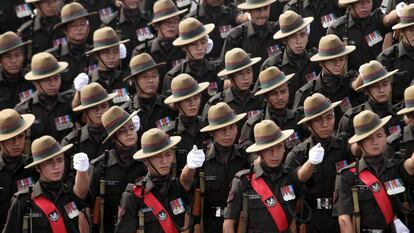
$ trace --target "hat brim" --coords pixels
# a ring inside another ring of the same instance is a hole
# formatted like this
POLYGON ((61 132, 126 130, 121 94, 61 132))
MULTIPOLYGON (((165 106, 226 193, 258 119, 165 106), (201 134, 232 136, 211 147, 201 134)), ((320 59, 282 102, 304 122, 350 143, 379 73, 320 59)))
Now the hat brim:
POLYGON ((341 101, 337 101, 337 102, 332 103, 330 107, 321 112, 316 114, 309 117, 306 117, 301 120, 296 124, 299 124, 297 125, 302 124, 318 117, 324 114, 333 109, 339 105, 340 105, 341 101))
POLYGON ((73 147, 73 144, 69 144, 61 148, 61 150, 44 158, 37 161, 33 162, 23 168, 27 169, 37 165, 48 160, 61 154, 65 152, 73 147))
POLYGON ((207 24, 203 26, 205 27, 205 28, 204 32, 196 36, 189 39, 183 39, 180 37, 179 37, 173 41, 173 45, 176 46, 181 46, 189 44, 202 38, 207 35, 214 30, 215 26, 214 24, 207 24))
POLYGON ((400 23, 397 24, 392 27, 392 30, 396 30, 406 28, 414 25, 414 22, 410 23, 404 24, 400 22, 400 23))
POLYGON ((126 43, 130 41, 130 39, 125 39, 127 40, 122 40, 116 43, 108 45, 95 48, 94 48, 91 50, 84 53, 89 56, 90 55, 99 51, 109 48, 122 44, 126 43))
POLYGON ((303 18, 303 23, 295 29, 287 33, 284 33, 280 30, 275 33, 273 37, 275 40, 279 40, 280 39, 285 38, 301 30, 306 27, 313 22, 314 18, 312 17, 305 17, 307 18, 303 18))
POLYGON ((398 69, 396 69, 392 71, 387 73, 387 74, 375 80, 362 85, 359 87, 355 88, 355 91, 359 92, 365 89, 366 87, 371 86, 371 85, 383 80, 392 76, 397 72, 398 72, 398 69))
POLYGON ((316 54, 310 58, 311 62, 316 62, 329 60, 340 57, 347 55, 354 51, 356 47, 352 45, 348 45, 344 48, 346 49, 342 52, 334 55, 328 56, 320 56, 320 53, 316 54))
POLYGON ((360 0, 347 0, 349 1, 344 0, 346 1, 338 1, 338 3, 339 5, 346 6, 350 4, 358 2, 360 0))
POLYGON ((86 18, 97 14, 96 10, 95 12, 88 13, 84 15, 78 16, 74 18, 67 21, 56 24, 53 28, 55 30, 56 30, 62 26, 64 26, 66 24, 74 21, 81 18, 86 18))
POLYGON ((209 125, 208 125, 201 129, 200 132, 208 132, 217 130, 225 127, 236 123, 243 119, 248 114, 244 113, 243 113, 236 115, 233 120, 229 121, 219 125, 213 125, 215 126, 209 125))
POLYGON ((349 144, 352 144, 360 141, 366 138, 381 128, 386 124, 388 123, 388 122, 391 118, 391 116, 385 116, 387 117, 381 118, 381 122, 378 126, 367 132, 359 135, 356 134, 351 137, 348 141, 349 144))
POLYGON ((166 63, 165 62, 161 62, 149 67, 142 70, 140 70, 140 71, 130 75, 123 79, 123 81, 126 81, 131 78, 151 69, 158 69, 158 68, 166 65, 166 63))
POLYGON ((85 110, 96 106, 100 104, 108 101, 116 97, 117 95, 117 93, 109 93, 107 97, 101 100, 94 103, 92 103, 88 105, 80 105, 74 108, 73 109, 74 112, 77 112, 85 110))
POLYGON ((408 108, 406 107, 402 109, 397 112, 397 115, 403 115, 414 111, 414 107, 410 107, 408 108))
POLYGON ((25 79, 29 81, 35 81, 47 78, 53 76, 62 72, 68 67, 68 63, 66 62, 58 62, 59 66, 60 67, 56 70, 48 74, 40 75, 34 75, 32 71, 31 71, 25 75, 25 79))
POLYGON ((181 140, 181 137, 179 136, 171 136, 170 139, 170 144, 161 149, 158 150, 150 153, 144 153, 142 148, 134 154, 133 157, 136 160, 142 160, 159 154, 173 147, 178 144, 181 140))
POLYGON ((148 23, 148 25, 152 25, 153 24, 158 23, 165 20, 173 17, 178 16, 187 12, 189 10, 187 9, 183 9, 185 10, 180 10, 177 12, 157 18, 156 20, 152 20, 152 21, 148 23))
POLYGON ((269 0, 262 3, 258 4, 252 4, 245 2, 238 5, 237 8, 244 10, 248 10, 260 8, 271 4, 277 1, 275 0, 269 0))
POLYGON ((21 117, 22 117, 24 122, 23 125, 14 131, 6 134, 0 134, 0 141, 4 141, 12 138, 20 134, 25 131, 29 128, 31 127, 35 120, 35 116, 32 114, 22 114, 21 117))
POLYGON ((106 132, 108 133, 108 136, 103 140, 102 144, 105 144, 113 135, 118 130, 129 121, 136 115, 137 115, 138 112, 140 112, 140 110, 137 110, 130 114, 130 116, 126 119, 110 132, 106 132))
POLYGON ((170 104, 179 102, 189 98, 202 92, 208 88, 209 84, 208 82, 201 82, 203 83, 199 83, 197 89, 193 92, 184 96, 178 97, 176 98, 172 95, 171 95, 164 100, 165 105, 166 104, 170 104))
POLYGON ((294 77, 295 74, 288 74, 290 75, 285 75, 285 79, 280 82, 270 87, 258 90, 254 95, 255 96, 261 95, 269 92, 279 87, 290 80, 290 79, 294 77))
POLYGON ((2 55, 10 51, 15 49, 32 43, 32 40, 28 40, 26 41, 25 41, 21 43, 16 45, 9 48, 8 48, 0 53, 0 55, 2 55))
POLYGON ((227 78, 225 76, 236 73, 248 67, 250 67, 259 62, 260 60, 261 62, 261 57, 253 57, 249 63, 241 67, 234 70, 229 71, 225 69, 221 70, 217 75, 218 77, 222 77, 227 78))
POLYGON ((272 142, 264 144, 258 145, 255 143, 248 147, 246 150, 247 153, 253 153, 261 151, 267 149, 280 143, 284 141, 290 137, 294 132, 294 130, 293 129, 290 129, 282 131, 282 136, 276 140, 272 142))

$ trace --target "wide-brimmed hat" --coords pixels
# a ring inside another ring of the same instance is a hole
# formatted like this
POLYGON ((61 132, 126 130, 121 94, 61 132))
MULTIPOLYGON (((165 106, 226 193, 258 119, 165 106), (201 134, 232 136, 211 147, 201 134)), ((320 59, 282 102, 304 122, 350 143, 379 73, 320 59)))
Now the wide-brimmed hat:
POLYGON ((58 62, 56 58, 51 54, 46 52, 36 53, 32 58, 31 65, 31 71, 25 75, 25 79, 30 81, 34 81, 44 79, 58 74, 62 72, 68 67, 68 63, 66 62, 58 62))
POLYGON ((171 82, 171 91, 172 95, 171 95, 164 100, 164 103, 167 104, 176 103, 182 101, 200 93, 208 88, 209 84, 208 82, 197 83, 197 82, 194 78, 187 74, 179 74, 179 75, 173 78, 171 82))
POLYGON ((116 33, 112 28, 108 27, 104 27, 95 31, 93 35, 93 44, 94 48, 91 50, 86 52, 85 54, 88 55, 109 48, 125 43, 131 40, 128 39, 124 40, 121 41, 116 33))
POLYGON ((258 152, 276 145, 284 141, 290 137, 294 132, 294 130, 290 129, 282 131, 272 120, 264 120, 254 126, 254 131, 255 143, 247 148, 245 152, 250 153, 258 152))
POLYGON ((61 23, 56 24, 54 27, 55 31, 58 27, 60 27, 68 23, 76 20, 81 18, 85 18, 95 14, 97 14, 97 12, 93 12, 89 13, 87 11, 82 5, 77 2, 73 2, 68 4, 67 4, 62 7, 60 16, 61 18, 61 23))
POLYGON ((179 25, 179 37, 173 41, 173 45, 176 46, 181 46, 189 44, 202 38, 207 35, 212 31, 214 30, 215 26, 214 24, 208 24, 204 25, 199 21, 194 18, 190 17, 181 21, 179 25))
POLYGON ((40 2, 44 0, 25 0, 26 3, 31 3, 40 2))
POLYGON ((233 74, 244 69, 248 67, 250 67, 257 63, 261 60, 261 57, 256 57, 250 58, 250 57, 243 49, 239 48, 235 48, 226 52, 225 57, 225 68, 217 74, 218 77, 227 76, 231 74, 233 74))
POLYGON ((351 137, 348 141, 350 144, 355 143, 362 140, 366 138, 384 126, 391 118, 391 116, 387 116, 383 118, 381 118, 375 113, 369 110, 364 110, 358 114, 354 117, 353 122, 355 133, 355 135, 351 137))
POLYGON ((0 35, 0 55, 4 54, 14 49, 21 47, 30 43, 32 43, 32 41, 30 40, 24 42, 19 38, 17 34, 11 31, 9 31, 0 35))
POLYGON ((125 81, 148 70, 160 67, 165 65, 166 63, 165 62, 157 63, 156 63, 150 55, 146 53, 142 53, 135 56, 131 59, 129 64, 131 72, 131 75, 130 75, 123 79, 125 81))
POLYGON ((138 111, 134 111, 134 112, 130 114, 120 107, 118 106, 113 106, 105 112, 102 116, 102 123, 108 135, 102 143, 102 144, 106 143, 106 141, 110 139, 114 133, 129 121, 138 113, 138 111))
POLYGON ((289 10, 288 10, 279 16, 279 20, 280 30, 275 33, 273 37, 273 38, 277 40, 280 39, 285 38, 301 30, 311 24, 314 19, 313 17, 309 17, 303 18, 300 15, 293 11, 289 10))
POLYGON ((346 6, 350 4, 358 2, 360 0, 339 0, 338 3, 339 6, 346 6))
POLYGON ((153 10, 153 14, 154 16, 152 20, 148 25, 154 24, 165 20, 182 14, 186 12, 189 9, 179 10, 178 9, 174 3, 170 0, 159 0, 154 3, 153 10))
POLYGON ((227 103, 224 102, 220 102, 210 107, 208 111, 208 117, 207 115, 209 125, 206 126, 199 131, 201 132, 205 132, 214 131, 225 127, 236 123, 243 119, 246 115, 246 113, 242 113, 236 115, 234 111, 227 103))
POLYGON ((407 87, 404 92, 404 101, 405 107, 396 113, 399 115, 401 115, 409 113, 414 111, 414 85, 407 87))
POLYGON ((71 148, 72 148, 73 144, 69 144, 63 147, 52 137, 47 135, 34 140, 31 146, 31 150, 33 159, 33 162, 26 166, 25 165, 25 169, 32 167, 50 159, 63 153, 71 148))
POLYGON ((76 112, 85 110, 96 106, 100 104, 108 101, 112 99, 117 96, 117 93, 113 93, 109 94, 108 93, 99 83, 93 82, 84 87, 81 91, 80 94, 80 105, 72 109, 76 112))
POLYGON ((345 56, 355 50, 355 46, 347 45, 345 46, 338 36, 331 34, 325 36, 320 39, 318 49, 318 53, 311 57, 310 61, 315 62, 329 60, 339 57, 345 56))
POLYGON ((410 4, 405 6, 404 6, 401 11, 401 15, 399 16, 400 20, 400 23, 397 24, 392 27, 393 30, 396 30, 412 26, 413 24, 414 26, 414 4, 410 4))
POLYGON ((12 138, 20 134, 30 128, 33 123, 35 120, 35 116, 32 114, 25 114, 19 115, 18 112, 13 109, 5 109, 1 111, 0 112, 0 141, 4 141, 12 138))
POLYGON ((275 0, 246 0, 245 2, 240 4, 237 6, 239 9, 246 10, 250 10, 260 8, 271 4, 277 1, 275 0))
POLYGON ((368 63, 366 63, 360 66, 359 70, 360 74, 359 75, 362 80, 362 85, 359 86, 355 88, 356 91, 360 91, 373 84, 390 77, 399 71, 396 69, 390 72, 388 72, 382 64, 376 60, 373 60, 368 63))
POLYGON ((136 160, 140 160, 148 158, 159 154, 173 147, 178 144, 181 140, 181 136, 171 136, 171 137, 162 130, 157 128, 152 128, 145 132, 144 133, 141 138, 141 145, 142 149, 141 149, 132 156, 136 160))
POLYGON ((314 93, 314 94, 306 98, 304 102, 304 118, 298 122, 298 124, 302 124, 318 117, 324 114, 333 109, 341 103, 341 101, 338 101, 333 103, 327 98, 323 95, 319 93, 314 93))
POLYGON ((260 72, 259 76, 260 90, 257 91, 254 95, 256 96, 264 94, 269 92, 279 87, 283 84, 289 81, 295 74, 292 74, 286 75, 276 67, 272 66, 260 72))

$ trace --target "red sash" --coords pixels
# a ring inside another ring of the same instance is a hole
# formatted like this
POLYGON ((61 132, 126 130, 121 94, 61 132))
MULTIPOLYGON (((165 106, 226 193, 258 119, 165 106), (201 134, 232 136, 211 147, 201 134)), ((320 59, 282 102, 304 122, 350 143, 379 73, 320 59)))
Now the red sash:
MULTIPOLYGON (((386 224, 390 224, 393 220, 394 219, 394 215, 390 199, 389 199, 384 187, 380 181, 373 174, 367 170, 363 171, 359 173, 359 178, 371 191, 374 197, 376 202, 380 209, 385 219, 386 224), (380 187, 378 191, 374 191, 371 186, 376 183, 377 183, 380 187)), ((351 173, 356 173, 356 169, 354 168, 350 168, 351 173)))
MULTIPOLYGON (((152 208, 152 212, 157 219, 162 228, 165 233, 179 233, 172 219, 161 203, 159 201, 151 192, 145 194, 143 200, 146 206, 150 208, 152 208)), ((139 198, 142 198, 142 188, 138 186, 134 186, 133 189, 134 194, 139 198)))
MULTIPOLYGON (((266 207, 269 213, 273 219, 279 232, 282 232, 288 229, 288 221, 286 217, 286 215, 280 203, 269 188, 265 182, 261 177, 255 180, 254 173, 252 177, 251 184, 252 188, 256 191, 257 194, 261 196, 261 199, 263 203, 266 207)), ((248 180, 249 180, 249 176, 246 176, 248 180)))
POLYGON ((54 204, 54 203, 49 200, 45 197, 41 195, 33 199, 35 204, 39 207, 48 219, 49 222, 53 233, 67 233, 63 218, 59 211, 54 204))

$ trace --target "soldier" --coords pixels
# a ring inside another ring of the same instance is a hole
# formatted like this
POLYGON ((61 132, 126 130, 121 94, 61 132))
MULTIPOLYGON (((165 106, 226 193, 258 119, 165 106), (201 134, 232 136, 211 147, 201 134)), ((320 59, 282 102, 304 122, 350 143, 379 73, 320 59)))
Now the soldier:
POLYGON ((312 211, 312 216, 310 220, 307 224, 307 232, 316 233, 328 232, 339 233, 339 226, 337 218, 332 218, 333 190, 334 192, 335 176, 336 172, 353 161, 352 155, 344 138, 333 136, 335 121, 334 108, 340 105, 340 100, 331 104, 331 101, 321 94, 316 93, 311 96, 307 97, 304 104, 304 118, 297 124, 305 124, 311 133, 311 136, 293 149, 287 156, 285 165, 296 171, 299 181, 303 183, 303 191, 305 194, 305 200, 309 204, 312 211))
POLYGON ((75 182, 73 187, 68 186, 61 181, 64 171, 65 162, 63 153, 69 149, 72 145, 70 144, 62 148, 51 136, 44 136, 33 141, 31 150, 33 158, 33 162, 26 166, 26 169, 34 167, 40 175, 39 181, 34 184, 32 189, 28 188, 16 193, 12 199, 6 224, 3 233, 18 233, 23 232, 23 228, 27 223, 23 220, 27 215, 29 219, 28 232, 50 233, 51 232, 56 233, 60 232, 77 233, 80 227, 78 224, 80 214, 84 207, 84 200, 88 193, 89 177, 88 173, 89 165, 89 161, 87 155, 83 153, 75 155, 73 161, 74 168, 77 170, 75 182))
POLYGON ((191 228, 191 221, 188 213, 191 199, 191 189, 196 169, 202 166, 205 159, 205 156, 202 150, 192 150, 187 157, 187 164, 184 168, 182 173, 180 179, 173 179, 170 175, 174 154, 173 147, 179 143, 181 139, 178 135, 170 137, 160 129, 154 128, 145 132, 141 139, 142 149, 135 153, 134 159, 141 160, 145 163, 148 168, 148 174, 142 179, 136 182, 129 184, 126 190, 123 194, 118 213, 118 220, 115 233, 132 233, 137 231, 144 231, 148 233, 169 232, 173 233, 184 232, 191 228))
POLYGON ((30 163, 29 155, 25 154, 26 145, 25 141, 26 132, 33 123, 35 119, 34 115, 30 114, 19 115, 15 110, 9 109, 0 110, 0 146, 1 150, 0 159, 0 185, 0 231, 2 231, 7 218, 7 210, 9 209, 10 201, 14 193, 18 191, 21 191, 34 183, 37 178, 32 169, 24 169, 24 166, 30 163))
POLYGON ((139 119, 137 122, 137 110, 130 115, 121 108, 117 106, 113 106, 106 112, 102 116, 102 123, 108 135, 103 144, 109 140, 113 141, 114 148, 106 152, 96 159, 91 161, 92 168, 91 173, 90 195, 94 203, 91 208, 96 210, 93 212, 94 218, 100 218, 100 224, 93 227, 103 227, 105 233, 109 233, 114 232, 118 207, 122 193, 126 188, 128 183, 133 183, 139 178, 145 175, 147 171, 143 163, 139 161, 133 161, 133 155, 137 149, 137 131, 139 128, 139 119), (104 203, 104 207, 98 211, 101 207, 96 203, 97 198, 104 198, 100 200, 104 203), (102 217, 95 215, 103 215, 102 217))
POLYGON ((337 181, 335 191, 337 199, 334 205, 333 215, 338 216, 342 232, 410 232, 398 218, 400 211, 400 198, 407 189, 414 184, 413 178, 414 174, 414 158, 411 154, 407 160, 391 161, 384 159, 383 153, 386 142, 386 134, 384 128, 391 116, 381 118, 376 114, 369 110, 364 110, 354 117, 354 122, 355 134, 349 140, 349 144, 356 143, 361 147, 363 153, 362 158, 358 161, 342 169, 337 176, 337 181), (355 226, 350 220, 355 215, 355 226))
POLYGON ((386 34, 391 31, 391 28, 399 19, 395 10, 386 15, 382 13, 381 9, 376 9, 372 12, 373 6, 373 0, 340 0, 339 4, 349 8, 350 13, 347 14, 337 19, 330 27, 327 31, 327 34, 335 34, 341 38, 346 38, 346 40, 350 45, 354 45, 358 49, 353 53, 349 55, 348 64, 349 69, 357 70, 361 65, 374 59, 382 52, 382 41, 386 34))
POLYGON ((246 232, 296 232, 295 216, 293 216, 299 191, 298 183, 293 172, 289 172, 283 165, 284 155, 285 154, 284 141, 295 132, 291 129, 282 131, 272 120, 264 120, 254 126, 254 134, 256 143, 248 147, 246 153, 257 153, 260 157, 260 162, 255 164, 254 168, 245 170, 238 172, 233 180, 226 207, 224 217, 223 232, 228 233, 241 232, 239 227, 244 225, 246 232), (236 223, 239 218, 239 225, 236 229, 236 223))
POLYGON ((14 32, 6 32, 0 36, 0 65, 1 69, 0 76, 0 109, 10 108, 14 108, 16 104, 32 96, 34 92, 35 88, 33 84, 24 79, 25 71, 24 67, 26 58, 25 46, 31 43, 31 41, 22 42, 14 32))
POLYGON ((316 78, 320 71, 319 64, 310 62, 310 57, 315 53, 312 51, 307 51, 306 47, 308 42, 309 36, 308 29, 314 18, 312 17, 303 18, 295 12, 288 10, 279 17, 280 30, 274 35, 274 39, 281 40, 285 47, 282 52, 283 53, 276 54, 266 59, 261 66, 261 71, 271 66, 276 66, 287 75, 294 73, 296 74, 293 79, 290 80, 289 85, 289 100, 288 107, 292 108, 294 100, 294 96, 297 90, 308 82, 316 78))
POLYGON ((295 131, 292 136, 285 140, 285 146, 286 154, 303 140, 308 136, 308 132, 301 127, 299 127, 297 123, 302 116, 303 112, 298 111, 294 111, 288 108, 289 90, 288 92, 289 81, 293 78, 295 74, 286 75, 276 67, 270 67, 261 72, 259 76, 260 88, 255 94, 255 96, 262 95, 267 104, 265 108, 258 113, 247 120, 242 129, 239 142, 243 148, 246 148, 254 143, 254 126, 262 120, 271 120, 277 124, 282 130, 291 129, 295 131))
POLYGON ((49 53, 44 52, 34 55, 31 64, 31 71, 25 75, 25 79, 32 82, 36 88, 36 91, 33 96, 18 104, 15 109, 21 114, 27 113, 31 113, 35 115, 36 119, 31 128, 30 135, 30 139, 31 141, 44 135, 49 135, 59 141, 74 129, 76 120, 72 112, 71 103, 72 95, 69 93, 65 93, 59 92, 61 82, 60 77, 60 73, 64 71, 69 65, 65 62, 59 62, 49 53))

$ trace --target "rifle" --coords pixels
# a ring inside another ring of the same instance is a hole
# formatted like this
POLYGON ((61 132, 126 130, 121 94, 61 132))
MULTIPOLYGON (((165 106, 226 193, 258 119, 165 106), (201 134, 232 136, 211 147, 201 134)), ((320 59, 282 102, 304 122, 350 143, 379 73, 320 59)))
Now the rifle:
MULTIPOLYGON (((346 46, 349 44, 348 31, 348 22, 350 17, 351 7, 349 6, 347 6, 345 16, 345 26, 343 39, 345 47, 346 46)), ((344 74, 346 74, 348 70, 348 59, 346 59, 344 67, 344 74)))
POLYGON ((237 229, 237 233, 245 233, 247 232, 248 218, 248 204, 249 196, 248 192, 251 187, 250 186, 250 181, 252 180, 252 176, 254 168, 254 167, 253 163, 250 167, 249 179, 247 181, 247 187, 245 191, 243 193, 242 210, 240 214, 237 229))
POLYGON ((104 161, 102 165, 102 170, 99 182, 100 184, 100 190, 99 195, 95 200, 94 212, 93 217, 93 224, 98 225, 100 225, 100 233, 104 233, 104 214, 105 184, 105 176, 106 164, 108 160, 109 154, 109 150, 105 150, 104 155, 104 161))
POLYGON ((200 182, 199 189, 196 189, 194 195, 194 199, 192 213, 193 216, 200 217, 200 225, 199 232, 202 233, 204 232, 204 222, 203 218, 204 204, 205 184, 205 174, 203 170, 200 170, 199 175, 200 182))
POLYGON ((357 233, 359 233, 361 232, 360 225, 360 212, 358 196, 358 179, 359 173, 358 169, 359 161, 357 157, 355 163, 356 167, 356 171, 354 181, 354 185, 351 189, 352 193, 352 197, 353 201, 354 209, 353 223, 357 233))
POLYGON ((26 207, 25 213, 23 217, 23 219, 22 232, 31 233, 32 233, 33 228, 32 221, 32 210, 30 202, 32 193, 32 185, 30 185, 29 188, 28 197, 26 201, 26 204, 25 209, 26 207))
POLYGON ((145 233, 145 226, 144 215, 144 211, 142 210, 140 210, 138 214, 139 224, 138 231, 137 229, 136 233, 145 233))

